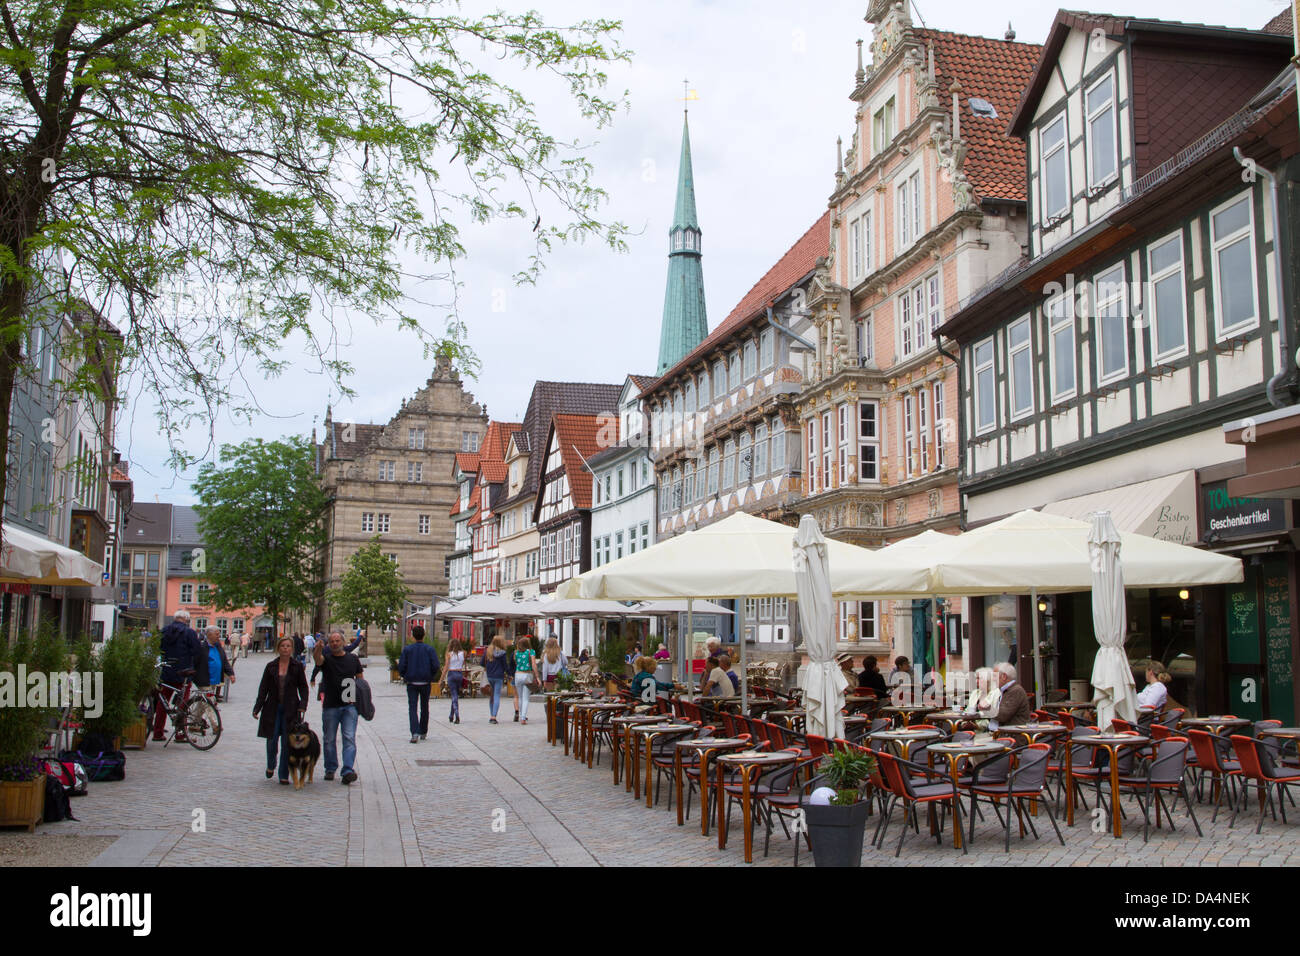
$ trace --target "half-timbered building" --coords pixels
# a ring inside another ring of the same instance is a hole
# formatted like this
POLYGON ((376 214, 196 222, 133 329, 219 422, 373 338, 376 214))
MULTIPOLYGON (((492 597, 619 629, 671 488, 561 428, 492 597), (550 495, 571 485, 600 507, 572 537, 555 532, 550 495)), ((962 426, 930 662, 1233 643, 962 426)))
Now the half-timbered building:
MULTIPOLYGON (((1242 469, 1242 447, 1224 443, 1223 423, 1269 410, 1268 384, 1288 360, 1281 346, 1295 337, 1288 308, 1295 260, 1286 240, 1296 229, 1297 206, 1288 198, 1298 170, 1295 73, 1288 65, 1292 40, 1269 32, 1060 12, 1008 130, 1026 141, 1030 252, 950 317, 939 332, 960 344, 960 485, 970 525, 1031 507, 1079 518, 1108 509, 1121 529, 1218 549, 1258 549, 1262 576, 1295 581, 1295 556, 1285 529, 1244 527, 1245 536, 1217 531, 1206 515, 1228 498, 1220 483, 1242 469)), ((1269 692, 1262 619, 1234 618, 1237 609, 1262 606, 1261 585, 1249 579, 1243 588, 1130 591, 1128 652, 1136 665, 1155 656, 1174 673, 1173 697, 1203 710, 1291 717, 1293 690, 1269 692)), ((974 602, 972 664, 1030 657, 1031 614, 1043 614, 1049 688, 1089 675, 1096 648, 1086 594, 1030 602, 1011 598, 974 602)), ((1287 622, 1287 673, 1296 647, 1296 621, 1287 622)))

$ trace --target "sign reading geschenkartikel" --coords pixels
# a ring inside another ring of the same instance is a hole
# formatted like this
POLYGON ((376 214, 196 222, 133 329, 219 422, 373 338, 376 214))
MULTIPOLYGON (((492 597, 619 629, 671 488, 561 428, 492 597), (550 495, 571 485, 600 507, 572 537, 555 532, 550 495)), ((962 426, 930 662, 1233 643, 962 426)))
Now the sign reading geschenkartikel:
POLYGON ((1231 497, 1228 493, 1225 480, 1203 484, 1202 491, 1205 519, 1203 526, 1205 535, 1216 534, 1221 538, 1253 537, 1262 534, 1287 530, 1289 526, 1287 518, 1287 501, 1280 499, 1246 498, 1231 497))

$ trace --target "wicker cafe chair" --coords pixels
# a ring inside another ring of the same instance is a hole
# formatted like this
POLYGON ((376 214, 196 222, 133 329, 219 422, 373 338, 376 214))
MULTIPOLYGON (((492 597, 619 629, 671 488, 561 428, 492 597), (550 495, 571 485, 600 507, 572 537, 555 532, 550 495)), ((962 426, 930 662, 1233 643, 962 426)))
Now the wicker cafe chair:
MULTIPOLYGON (((910 817, 915 829, 919 830, 917 806, 924 804, 932 808, 936 804, 951 806, 954 816, 954 826, 961 826, 961 798, 957 785, 948 774, 882 752, 877 758, 883 762, 885 776, 893 796, 883 820, 878 840, 882 845, 894 804, 902 802, 904 810, 904 821, 895 855, 899 857, 907 830, 906 823, 910 817), (913 783, 914 775, 936 782, 913 783)), ((943 815, 940 816, 935 834, 937 842, 942 843, 943 815)), ((967 852, 966 845, 963 841, 962 854, 967 852)))
MULTIPOLYGON (((1299 765, 1296 755, 1297 743, 1296 739, 1288 739, 1271 736, 1261 736, 1261 731, 1282 726, 1282 721, 1275 719, 1268 719, 1255 722, 1254 727, 1254 735, 1262 741, 1272 757, 1275 764, 1282 764, 1287 767, 1295 767, 1299 765)), ((1291 805, 1295 806, 1293 798, 1291 805)))
MULTIPOLYGON (((692 795, 700 790, 702 784, 699 763, 694 761, 683 766, 683 772, 686 789, 685 818, 689 819, 692 800, 692 795)), ((705 815, 711 815, 716 788, 708 786, 709 801, 704 809, 705 815)), ((760 750, 766 750, 768 746, 765 742, 752 745, 749 749, 760 750)), ((713 761, 711 758, 705 769, 706 774, 714 773, 713 761)), ((752 737, 747 734, 740 734, 737 739, 741 739, 753 744, 752 737)))
POLYGON ((1229 740, 1196 728, 1189 728, 1186 733, 1196 754, 1199 774, 1198 791, 1208 775, 1215 793, 1215 810, 1211 820, 1215 822, 1225 791, 1231 788, 1234 808, 1236 804, 1236 782, 1242 774, 1242 765, 1238 760, 1224 754, 1222 744, 1226 743, 1230 749, 1233 745, 1229 740))
MULTIPOLYGON (((1041 797, 1045 792, 1048 764, 1052 748, 1047 743, 1030 743, 997 756, 974 769, 970 786, 971 810, 968 843, 973 840, 976 804, 980 796, 988 798, 1004 827, 1005 835, 1004 852, 1009 853, 1012 810, 1017 815, 1022 839, 1027 826, 1037 840, 1038 834, 1030 814, 1026 813, 1025 801, 1041 797), (1004 821, 999 805, 1002 800, 1006 800, 1006 816, 1004 821)), ((1041 800, 1061 845, 1065 845, 1049 800, 1041 800)))
POLYGON ((666 776, 669 782, 667 808, 671 811, 673 804, 673 785, 677 749, 676 742, 711 736, 715 728, 711 725, 700 726, 697 722, 695 733, 659 738, 651 743, 651 759, 654 770, 653 784, 654 788, 654 804, 658 806, 660 787, 660 778, 666 776))
MULTIPOLYGON (((1267 803, 1261 798, 1259 819, 1255 834, 1261 833, 1266 811, 1271 809, 1276 817, 1276 811, 1273 807, 1273 790, 1278 792, 1278 805, 1281 809, 1282 822, 1286 824, 1285 805, 1281 795, 1289 785, 1300 785, 1300 770, 1289 768, 1279 769, 1275 764, 1271 754, 1263 741, 1240 735, 1233 735, 1230 739, 1240 765, 1242 778, 1255 781, 1263 790, 1263 796, 1267 798, 1267 803)), ((1236 806, 1229 827, 1235 824, 1237 811, 1236 806)))
POLYGON ((1185 763, 1190 744, 1186 737, 1172 736, 1154 742, 1152 757, 1139 762, 1138 771, 1122 775, 1119 780, 1121 790, 1133 791, 1144 814, 1144 843, 1148 841, 1150 824, 1150 804, 1154 801, 1156 810, 1156 827, 1160 828, 1160 816, 1163 808, 1173 830, 1172 807, 1165 807, 1161 792, 1174 791, 1174 807, 1178 797, 1182 796, 1187 805, 1188 813, 1199 836, 1204 836, 1193 810, 1185 779, 1185 763))

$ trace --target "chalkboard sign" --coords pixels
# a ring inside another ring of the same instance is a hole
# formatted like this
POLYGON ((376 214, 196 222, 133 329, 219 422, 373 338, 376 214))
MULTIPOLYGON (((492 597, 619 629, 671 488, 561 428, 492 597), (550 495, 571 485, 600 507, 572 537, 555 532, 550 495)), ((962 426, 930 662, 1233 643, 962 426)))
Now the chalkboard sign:
POLYGON ((1227 654, 1229 662, 1237 664, 1259 664, 1260 658, 1258 590, 1257 586, 1258 570, 1255 566, 1246 565, 1243 583, 1227 586, 1227 654))
POLYGON ((1294 725, 1293 676, 1293 663, 1291 639, 1291 622, 1286 559, 1269 559, 1262 566, 1262 614, 1266 675, 1269 691, 1269 717, 1282 720, 1283 725, 1294 725))

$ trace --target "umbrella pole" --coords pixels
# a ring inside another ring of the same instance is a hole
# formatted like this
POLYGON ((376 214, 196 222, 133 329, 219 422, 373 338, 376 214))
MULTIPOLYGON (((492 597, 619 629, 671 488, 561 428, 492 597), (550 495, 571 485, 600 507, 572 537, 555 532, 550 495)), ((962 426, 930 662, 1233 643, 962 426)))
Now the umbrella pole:
POLYGON ((679 666, 683 674, 683 681, 689 684, 689 679, 685 672, 685 647, 692 645, 693 631, 693 599, 688 598, 687 603, 687 631, 686 635, 682 635, 679 628, 679 644, 683 649, 683 653, 679 658, 680 664, 679 666))
POLYGON ((1036 709, 1041 709, 1044 703, 1043 692, 1043 672, 1040 645, 1038 598, 1036 588, 1031 588, 1031 605, 1035 695, 1036 709))
POLYGON ((747 642, 745 638, 744 598, 737 601, 737 616, 739 623, 738 635, 740 640, 742 672, 740 676, 741 680, 742 715, 748 715, 748 685, 747 662, 747 642))

